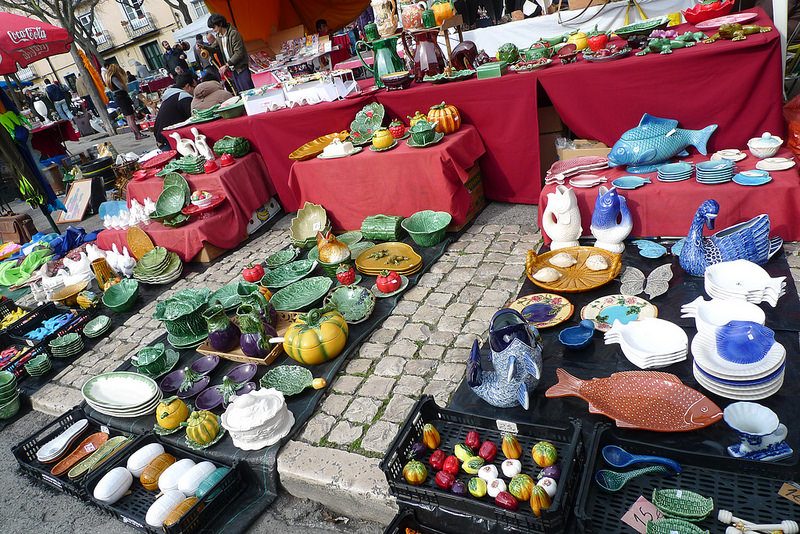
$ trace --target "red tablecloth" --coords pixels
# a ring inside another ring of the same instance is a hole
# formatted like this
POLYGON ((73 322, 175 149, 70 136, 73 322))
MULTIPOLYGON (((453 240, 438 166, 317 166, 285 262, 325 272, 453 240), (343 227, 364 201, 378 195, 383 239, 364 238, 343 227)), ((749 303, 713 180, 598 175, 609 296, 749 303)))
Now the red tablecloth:
MULTIPOLYGON (((640 176, 650 178, 652 183, 633 190, 618 190, 626 199, 634 221, 632 236, 657 237, 673 237, 686 235, 695 212, 702 202, 708 199, 716 199, 720 205, 720 212, 715 222, 716 231, 747 220, 762 213, 770 214, 772 233, 790 241, 800 240, 800 226, 795 218, 800 211, 800 179, 796 166, 788 170, 770 173, 773 179, 769 184, 755 187, 742 186, 733 182, 711 185, 697 183, 693 175, 691 179, 679 182, 659 182, 655 173, 640 176)), ((580 210, 584 235, 591 235, 590 230, 591 217, 598 192, 598 187, 587 189, 574 188, 580 210)), ((542 190, 539 200, 539 226, 548 200, 546 196, 554 191, 556 185, 548 185, 542 190)), ((622 167, 595 172, 608 178, 607 186, 615 179, 628 174, 622 167)), ((751 155, 736 164, 739 171, 754 169, 758 159, 751 155)), ((684 161, 698 162, 708 160, 705 156, 696 155, 684 161)), ((781 150, 777 156, 791 157, 789 150, 781 150)), ((543 235, 548 244, 550 239, 543 235)))
MULTIPOLYGON (((201 131, 214 140, 226 135, 246 135, 263 157, 284 208, 290 212, 300 206, 287 184, 291 162, 285 155, 315 137, 348 128, 356 112, 365 104, 376 100, 386 106, 389 117, 405 117, 444 100, 460 108, 465 123, 475 125, 487 149, 481 162, 486 198, 502 201, 537 203, 541 186, 538 143, 537 93, 541 85, 569 128, 580 136, 613 144, 621 133, 636 125, 644 112, 678 120, 684 128, 699 128, 715 122, 720 126, 710 141, 709 148, 745 147, 746 140, 766 130, 780 136, 785 129, 781 113, 782 86, 779 35, 774 31, 750 36, 744 42, 720 41, 679 50, 669 55, 652 54, 605 63, 588 64, 582 60, 570 65, 554 65, 541 71, 518 74, 510 73, 498 79, 467 81, 440 85, 416 84, 406 91, 382 91, 370 96, 262 114, 234 121, 218 121, 201 125, 201 131)), ((760 25, 772 25, 763 10, 755 9, 760 25)), ((675 28, 681 32, 693 29, 689 24, 675 28)), ((185 136, 188 127, 179 131, 185 136)))
POLYGON ((350 57, 350 37, 346 33, 341 35, 335 35, 331 37, 331 42, 333 46, 337 46, 339 48, 330 52, 330 64, 335 65, 346 60, 350 57))
POLYGON ((140 89, 142 93, 156 92, 171 86, 174 82, 173 78, 169 76, 164 77, 145 82, 140 83, 140 89))
POLYGON ((428 209, 451 212, 455 224, 460 225, 464 223, 471 204, 471 197, 464 185, 469 177, 468 171, 486 151, 474 126, 464 126, 458 131, 445 137, 443 141, 431 147, 420 149, 409 147, 403 139, 396 148, 383 152, 374 152, 365 147, 360 154, 340 159, 314 159, 294 163, 288 182, 301 204, 307 201, 324 205, 335 228, 346 230, 358 229, 366 216, 382 213, 407 217, 417 211, 428 209))
MULTIPOLYGON (((143 227, 156 245, 162 246, 178 254, 185 263, 198 254, 206 242, 224 249, 234 248, 246 238, 248 221, 253 212, 267 201, 271 194, 267 172, 259 155, 251 153, 238 160, 235 164, 210 174, 194 175, 184 175, 192 190, 221 191, 227 196, 227 201, 213 211, 210 217, 203 219, 195 217, 187 224, 178 228, 169 228, 155 221, 143 227)), ((163 188, 163 181, 160 177, 141 181, 131 181, 128 186, 127 197, 129 203, 134 198, 141 202, 147 197, 156 200, 163 188)), ((109 250, 114 242, 119 247, 126 245, 126 230, 104 230, 98 236, 98 246, 109 250)))
POLYGON ((32 147, 40 152, 43 158, 51 158, 57 155, 64 155, 66 152, 65 141, 77 141, 81 138, 79 132, 75 129, 70 121, 60 120, 31 130, 31 139, 32 147))

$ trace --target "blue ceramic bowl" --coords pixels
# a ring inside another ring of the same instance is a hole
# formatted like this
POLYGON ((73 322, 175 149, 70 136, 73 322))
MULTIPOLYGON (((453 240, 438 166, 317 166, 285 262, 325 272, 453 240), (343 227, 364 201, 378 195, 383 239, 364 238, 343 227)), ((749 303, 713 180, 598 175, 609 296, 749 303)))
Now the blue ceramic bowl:
POLYGON ((578 326, 566 328, 559 333, 558 338, 561 343, 567 347, 573 349, 580 349, 586 347, 591 343, 595 328, 594 323, 590 320, 582 320, 578 326))

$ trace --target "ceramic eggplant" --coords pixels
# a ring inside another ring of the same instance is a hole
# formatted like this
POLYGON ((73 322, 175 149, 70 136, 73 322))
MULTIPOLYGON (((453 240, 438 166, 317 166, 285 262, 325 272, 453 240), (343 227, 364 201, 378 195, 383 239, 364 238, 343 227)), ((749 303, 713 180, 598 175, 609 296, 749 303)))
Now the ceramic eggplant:
POLYGON ((467 495, 467 486, 464 482, 460 480, 456 480, 453 484, 451 488, 451 492, 456 495, 463 496, 467 495))
POLYGON ((560 479, 561 471, 560 466, 556 464, 556 465, 549 466, 544 468, 538 473, 537 478, 539 481, 543 478, 548 477, 553 479, 557 481, 560 479))
POLYGON ((410 457, 414 459, 419 459, 423 457, 427 450, 426 446, 420 442, 415 442, 411 447, 409 454, 410 457))

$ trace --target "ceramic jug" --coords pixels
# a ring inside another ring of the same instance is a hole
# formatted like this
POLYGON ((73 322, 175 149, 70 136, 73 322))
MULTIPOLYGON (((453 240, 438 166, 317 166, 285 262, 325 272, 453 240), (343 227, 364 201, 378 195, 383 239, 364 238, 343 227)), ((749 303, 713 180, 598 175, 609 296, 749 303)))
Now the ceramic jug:
POLYGON ((404 62, 398 55, 396 50, 397 44, 397 37, 389 37, 384 39, 378 39, 371 42, 358 41, 356 44, 356 52, 363 65, 374 77, 376 86, 380 87, 384 87, 381 76, 404 70, 405 66, 404 62), (371 68, 361 55, 362 50, 371 49, 373 52, 373 64, 371 68))
POLYGON ((275 327, 277 323, 277 313, 273 306, 268 301, 256 285, 240 282, 237 287, 237 293, 241 300, 242 304, 247 304, 258 310, 264 322, 275 327))
POLYGON ((405 30, 420 29, 424 28, 422 19, 422 15, 425 10, 425 2, 413 2, 409 3, 407 2, 400 5, 402 26, 405 30))
POLYGON ((226 314, 223 306, 218 302, 214 302, 207 307, 202 314, 207 323, 209 332, 208 341, 212 348, 218 351, 225 352, 235 347, 239 341, 240 332, 238 327, 230 321, 226 314))
POLYGON ((365 25, 364 28, 365 39, 369 42, 376 40, 380 38, 380 34, 378 33, 378 29, 377 25, 373 22, 372 22, 365 25))
POLYGON ((393 35, 396 33, 398 21, 395 0, 372 0, 371 5, 374 15, 375 24, 377 25, 380 36, 385 38, 393 35))
POLYGON ((264 358, 270 353, 269 337, 257 309, 249 304, 241 304, 237 310, 237 318, 241 332, 239 341, 242 352, 248 356, 258 358, 264 358))
POLYGON ((422 82, 425 76, 431 76, 439 74, 443 72, 446 65, 446 61, 437 41, 438 29, 424 29, 411 32, 407 31, 403 31, 402 36, 402 41, 406 54, 406 58, 413 58, 413 70, 416 82, 422 82), (416 43, 412 53, 411 44, 414 40, 416 43))
POLYGON ((558 185, 554 193, 547 194, 548 201, 542 217, 542 226, 544 231, 552 241, 550 246, 551 250, 579 245, 578 240, 582 233, 581 219, 576 196, 573 190, 563 185, 558 185))
POLYGON ((627 207, 626 199, 613 187, 609 189, 605 186, 600 186, 592 218, 590 229, 592 234, 597 239, 595 246, 618 254, 623 252, 625 247, 623 241, 631 232, 633 226, 632 217, 627 207))

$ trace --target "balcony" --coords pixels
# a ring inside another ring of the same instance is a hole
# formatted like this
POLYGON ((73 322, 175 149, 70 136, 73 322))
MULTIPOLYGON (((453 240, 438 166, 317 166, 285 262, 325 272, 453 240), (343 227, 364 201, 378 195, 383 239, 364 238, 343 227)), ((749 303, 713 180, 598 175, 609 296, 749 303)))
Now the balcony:
POLYGON ((121 22, 127 34, 129 39, 136 39, 158 30, 158 28, 154 19, 150 13, 145 13, 144 17, 132 20, 124 21, 121 22))
POLYGON ((98 52, 102 52, 110 49, 114 47, 113 39, 111 35, 107 30, 103 30, 102 32, 93 36, 95 41, 98 52))
POLYGON ((26 81, 30 81, 37 77, 38 75, 34 67, 29 65, 28 67, 21 69, 17 70, 16 74, 19 80, 24 82, 26 81))

